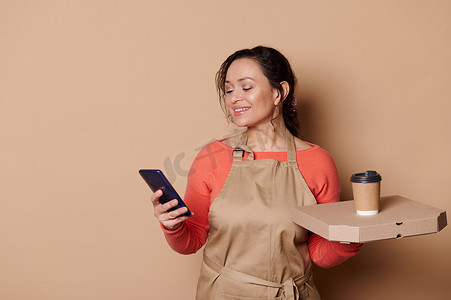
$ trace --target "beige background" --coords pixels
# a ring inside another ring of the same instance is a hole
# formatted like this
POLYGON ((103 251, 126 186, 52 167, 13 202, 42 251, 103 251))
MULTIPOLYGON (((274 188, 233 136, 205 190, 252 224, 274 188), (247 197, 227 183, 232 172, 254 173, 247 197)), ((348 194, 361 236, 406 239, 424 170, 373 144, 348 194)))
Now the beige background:
MULTIPOLYGON (((342 184, 342 199, 352 198, 348 178, 354 172, 376 168, 383 176, 382 195, 397 194, 450 211, 451 153, 450 129, 451 93, 451 1, 394 0, 380 1, 95 1, 40 1, 0 0, 0 299, 193 299, 200 263, 200 252, 191 256, 178 255, 168 247, 153 215, 149 190, 136 172, 141 168, 163 168, 183 195, 187 170, 200 146, 235 129, 224 120, 215 95, 214 74, 225 57, 238 49, 263 44, 279 48, 291 61, 301 84, 298 90, 304 137, 328 150, 335 158, 342 184)), ((354 258, 342 265, 328 270, 315 268, 316 283, 325 299, 447 299, 451 293, 450 276, 451 231, 448 227, 438 234, 370 243, 354 258)))

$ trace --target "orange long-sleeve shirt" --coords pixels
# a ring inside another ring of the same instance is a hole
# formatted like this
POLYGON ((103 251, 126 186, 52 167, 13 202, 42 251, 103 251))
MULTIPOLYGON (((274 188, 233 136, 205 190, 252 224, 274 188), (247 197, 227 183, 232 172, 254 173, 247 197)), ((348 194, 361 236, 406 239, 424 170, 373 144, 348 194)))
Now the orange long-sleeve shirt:
MULTIPOLYGON (((170 246, 176 251, 183 254, 189 254, 194 253, 202 247, 206 242, 209 230, 208 215, 210 206, 218 194, 225 182, 232 165, 232 154, 233 148, 218 140, 207 145, 200 151, 192 164, 188 178, 188 182, 184 200, 194 215, 183 223, 177 230, 170 231, 162 227, 166 238, 170 246)), ((300 150, 296 152, 298 167, 308 186, 319 204, 335 202, 339 201, 340 189, 338 174, 333 160, 327 151, 311 143, 311 148, 304 150, 300 150)), ((361 244, 344 244, 337 242, 331 242, 315 234, 310 233, 307 242, 312 261, 318 265, 325 268, 338 265, 357 253, 360 248, 361 244)), ((254 152, 255 159, 275 159, 281 161, 287 161, 287 152, 254 152)))

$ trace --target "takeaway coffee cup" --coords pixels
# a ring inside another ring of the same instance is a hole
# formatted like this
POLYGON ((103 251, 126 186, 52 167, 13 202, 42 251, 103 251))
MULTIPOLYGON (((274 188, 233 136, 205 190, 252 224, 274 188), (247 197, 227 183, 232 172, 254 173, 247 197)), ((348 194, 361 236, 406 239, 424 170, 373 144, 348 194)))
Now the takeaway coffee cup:
POLYGON ((374 215, 379 212, 380 192, 380 182, 382 179, 380 175, 375 171, 365 171, 367 172, 353 174, 351 177, 352 189, 354 198, 354 202, 357 214, 362 215, 374 215))

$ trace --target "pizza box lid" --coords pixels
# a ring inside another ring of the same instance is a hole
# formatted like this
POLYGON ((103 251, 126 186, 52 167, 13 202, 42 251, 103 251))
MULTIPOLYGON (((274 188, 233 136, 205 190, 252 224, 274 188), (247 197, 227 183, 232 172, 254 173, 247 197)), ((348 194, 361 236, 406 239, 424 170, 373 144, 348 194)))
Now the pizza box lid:
POLYGON ((292 220, 297 224, 331 241, 350 242, 358 243, 389 239, 393 239, 411 236, 436 233, 443 229, 447 224, 446 211, 397 195, 381 197, 380 210, 378 214, 369 216, 364 216, 356 214, 353 200, 317 205, 299 207, 295 207, 292 211, 292 220))

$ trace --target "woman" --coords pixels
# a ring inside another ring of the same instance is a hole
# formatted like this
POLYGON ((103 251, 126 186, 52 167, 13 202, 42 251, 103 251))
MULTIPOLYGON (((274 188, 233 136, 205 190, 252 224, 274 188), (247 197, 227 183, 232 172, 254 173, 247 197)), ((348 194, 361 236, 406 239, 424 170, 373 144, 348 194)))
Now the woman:
POLYGON ((216 83, 221 105, 227 116, 234 124, 248 129, 233 137, 213 142, 202 149, 191 166, 185 198, 186 203, 195 214, 190 217, 179 216, 187 211, 183 208, 170 212, 166 211, 177 204, 176 200, 163 205, 158 202, 161 190, 152 195, 155 214, 160 222, 168 243, 175 251, 185 254, 194 253, 205 244, 202 268, 197 289, 197 299, 321 299, 312 280, 311 261, 322 267, 329 267, 339 264, 357 253, 361 245, 330 242, 298 226, 291 221, 291 209, 296 206, 309 205, 339 201, 340 187, 336 168, 330 155, 318 146, 301 140, 297 136, 294 90, 296 80, 289 63, 283 55, 275 49, 260 46, 252 49, 244 49, 236 52, 226 59, 217 74, 216 83))

